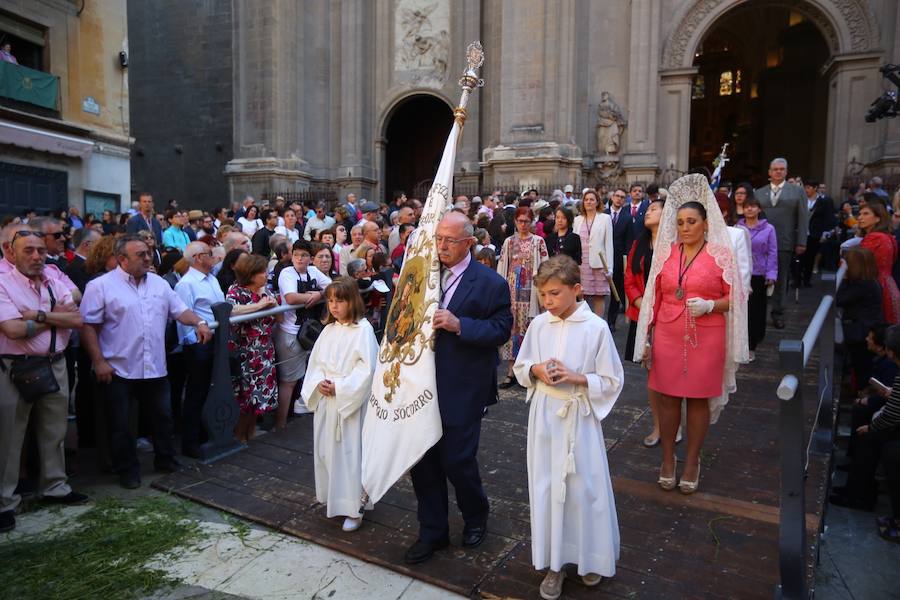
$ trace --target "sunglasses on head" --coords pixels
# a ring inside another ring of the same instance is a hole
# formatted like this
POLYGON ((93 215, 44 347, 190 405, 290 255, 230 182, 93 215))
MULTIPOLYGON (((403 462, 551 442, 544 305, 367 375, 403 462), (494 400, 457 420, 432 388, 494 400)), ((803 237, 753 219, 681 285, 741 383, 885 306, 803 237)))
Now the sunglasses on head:
POLYGON ((34 231, 30 230, 18 230, 13 236, 11 241, 13 242, 17 239, 24 237, 28 237, 32 236, 40 238, 44 236, 39 232, 34 231))

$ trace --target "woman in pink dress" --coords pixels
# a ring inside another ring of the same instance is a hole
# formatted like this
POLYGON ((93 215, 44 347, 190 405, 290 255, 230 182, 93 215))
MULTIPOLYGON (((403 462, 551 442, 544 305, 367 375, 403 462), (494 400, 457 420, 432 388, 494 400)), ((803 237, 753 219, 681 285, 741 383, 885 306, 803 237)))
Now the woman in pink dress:
POLYGON ((858 225, 865 234, 860 244, 861 247, 869 249, 874 254, 878 272, 878 282, 881 286, 882 292, 882 309, 885 323, 890 325, 900 323, 900 292, 892 275, 893 266, 898 254, 897 242, 891 232, 891 218, 884 205, 878 202, 873 202, 859 209, 858 225))
POLYGON ((714 423, 735 387, 734 375, 738 363, 748 360, 746 296, 735 260, 728 232, 706 178, 701 175, 689 175, 673 183, 662 218, 650 273, 639 316, 635 357, 643 358, 649 369, 648 387, 658 394, 660 441, 663 453, 658 482, 664 490, 676 488, 675 439, 680 424, 682 398, 687 402, 687 447, 684 470, 678 488, 687 495, 698 490, 700 472, 699 456, 709 425, 714 423))

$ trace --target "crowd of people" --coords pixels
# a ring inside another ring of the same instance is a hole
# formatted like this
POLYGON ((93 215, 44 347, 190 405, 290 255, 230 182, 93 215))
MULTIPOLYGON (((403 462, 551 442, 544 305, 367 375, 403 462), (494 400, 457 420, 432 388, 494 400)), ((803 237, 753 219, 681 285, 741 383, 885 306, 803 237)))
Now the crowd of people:
MULTIPOLYGON (((714 191, 703 174, 688 175, 663 190, 655 184, 558 190, 545 199, 535 190, 456 197, 435 238, 439 258, 450 276, 433 327, 466 338, 466 325, 451 309, 450 298, 469 268, 505 282, 502 302, 495 303, 486 361, 503 360, 506 376, 489 389, 523 386, 532 398, 528 442, 534 564, 549 571, 540 592, 546 599, 560 596, 563 564, 574 561, 588 586, 614 573, 619 536, 600 422, 611 409, 623 386, 623 369, 611 334, 620 324, 628 328, 623 356, 649 369, 647 393, 654 423, 643 444, 662 449, 657 483, 663 490, 698 491, 703 440, 735 389, 737 366, 753 362, 769 326, 783 329, 788 290, 812 285, 812 275, 846 261, 849 270, 837 293, 856 398, 849 484, 832 495, 835 503, 871 509, 877 492, 876 467, 885 464, 894 515, 878 519, 882 537, 900 542, 900 383, 895 385, 900 348, 897 244, 900 237, 900 199, 889 200, 877 177, 836 206, 821 183, 788 178, 787 160, 772 160, 764 187, 724 184, 714 191), (683 435, 688 439, 683 471, 679 480, 673 451, 683 435), (581 529, 579 512, 597 517, 592 532, 581 529), (604 514, 595 516, 597 498, 603 498, 604 514)), ((166 473, 179 469, 177 434, 182 455, 200 458, 206 437, 201 417, 212 376, 212 306, 229 301, 237 315, 289 304, 294 309, 232 325, 229 362, 239 417, 235 438, 248 443, 264 415, 273 413, 275 429, 283 429, 292 413, 315 412, 317 493, 329 516, 343 516, 347 532, 359 528, 359 439, 364 401, 407 245, 417 234, 424 203, 397 191, 389 204, 359 201, 353 193, 334 203, 245 200, 213 211, 183 210, 173 201, 160 213, 151 194, 143 192, 129 213, 82 216, 76 208, 44 217, 27 212, 2 222, 0 276, 0 531, 13 529, 23 444, 28 470, 40 472, 38 494, 49 502, 82 503, 88 499, 67 485, 63 447, 68 413, 75 415, 79 447, 99 447, 103 461, 126 489, 141 486, 138 448, 153 447, 155 468, 166 473)), ((460 495, 462 481, 471 483, 471 501, 459 503, 466 519, 465 545, 479 545, 486 529, 487 503, 478 476, 475 443, 461 441, 468 467, 454 476, 442 451, 413 469, 414 485, 444 469, 460 495)), ((425 561, 446 540, 446 483, 444 479, 443 520, 406 555, 410 563, 425 561)))

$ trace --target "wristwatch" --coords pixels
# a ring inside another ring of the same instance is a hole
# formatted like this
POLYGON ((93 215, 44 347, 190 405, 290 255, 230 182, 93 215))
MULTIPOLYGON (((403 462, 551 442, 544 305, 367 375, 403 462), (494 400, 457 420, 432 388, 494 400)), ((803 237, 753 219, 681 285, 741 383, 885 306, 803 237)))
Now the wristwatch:
POLYGON ((46 321, 46 316, 47 316, 45 312, 41 310, 37 310, 35 321, 38 323, 45 323, 46 321))
POLYGON ((200 320, 196 325, 197 329, 198 328, 201 326, 208 326, 208 324, 206 320, 200 320))

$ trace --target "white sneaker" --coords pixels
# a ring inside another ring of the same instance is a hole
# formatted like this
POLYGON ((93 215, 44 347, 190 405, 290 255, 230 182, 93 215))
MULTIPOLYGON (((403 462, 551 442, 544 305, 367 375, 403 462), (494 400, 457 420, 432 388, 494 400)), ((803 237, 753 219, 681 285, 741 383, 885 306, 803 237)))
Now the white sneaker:
POLYGON ((148 453, 154 450, 153 444, 148 439, 143 437, 139 437, 136 441, 136 450, 141 452, 148 453))
POLYGON ((589 573, 582 576, 582 581, 584 585, 590 587, 598 585, 602 580, 602 576, 598 574, 594 573, 589 573))
POLYGON ((362 523, 362 517, 353 518, 351 517, 346 517, 344 522, 342 526, 342 530, 346 532, 351 532, 355 531, 359 529, 362 523))

